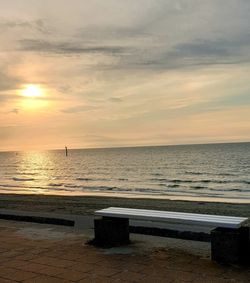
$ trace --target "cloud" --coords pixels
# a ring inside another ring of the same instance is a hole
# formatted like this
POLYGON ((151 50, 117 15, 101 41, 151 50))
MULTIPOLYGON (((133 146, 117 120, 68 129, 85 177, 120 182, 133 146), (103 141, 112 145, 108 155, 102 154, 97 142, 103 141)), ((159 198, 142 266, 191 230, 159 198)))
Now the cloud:
POLYGON ((195 57, 206 56, 228 56, 229 54, 228 50, 223 46, 221 46, 220 42, 212 41, 204 40, 206 41, 200 40, 195 40, 194 42, 190 43, 186 43, 180 44, 175 47, 175 52, 179 55, 188 57, 189 56, 195 57))
MULTIPOLYGON (((3 91, 12 90, 17 88, 20 82, 20 79, 17 77, 12 76, 7 74, 0 70, 0 92, 3 91)), ((2 98, 6 98, 6 96, 2 96, 2 98)), ((1 100, 1 96, 0 98, 1 100)))
POLYGON ((250 61, 250 56, 244 50, 245 48, 250 46, 249 34, 245 34, 240 37, 232 38, 230 40, 226 38, 222 39, 212 40, 196 39, 191 42, 183 43, 176 45, 173 51, 169 52, 166 57, 179 65, 182 60, 183 65, 208 65, 215 64, 213 65, 224 64, 236 64, 240 62, 245 63, 250 61))
POLYGON ((64 110, 60 110, 62 111, 60 112, 72 114, 75 113, 86 112, 94 110, 98 108, 97 106, 85 105, 78 105, 80 106, 75 106, 63 109, 64 110))
POLYGON ((123 101, 121 98, 117 97, 112 97, 108 99, 108 101, 116 103, 119 103, 123 101))
POLYGON ((19 114, 20 109, 16 108, 15 108, 11 110, 10 113, 19 114))
POLYGON ((50 31, 46 25, 45 21, 41 19, 37 19, 37 20, 30 21, 24 20, 16 20, 0 21, 0 30, 5 31, 9 30, 10 29, 29 29, 37 31, 35 32, 47 33, 50 31))
POLYGON ((79 54, 83 53, 84 54, 93 53, 116 54, 121 54, 128 51, 128 48, 121 46, 110 46, 92 45, 84 44, 80 42, 68 43, 70 42, 56 42, 43 40, 29 39, 24 39, 19 41, 20 45, 20 50, 27 51, 46 53, 63 54, 79 54))
POLYGON ((12 94, 2 94, 0 91, 0 102, 4 102, 18 100, 19 98, 19 96, 12 94))
MULTIPOLYGON (((46 146, 54 145, 60 133, 64 136, 82 134, 90 135, 89 144, 111 145, 113 137, 121 134, 125 144, 129 145, 131 140, 135 143, 153 141, 164 132, 169 133, 165 136, 171 140, 172 129, 180 131, 178 141, 184 141, 195 132, 195 126, 188 134, 187 125, 197 122, 192 116, 202 117, 202 113, 207 113, 208 121, 197 128, 216 127, 216 122, 210 123, 218 113, 237 106, 247 106, 249 111, 249 81, 247 76, 250 67, 250 1, 243 0, 212 0, 208 1, 192 0, 136 0, 115 0, 103 1, 99 0, 73 1, 74 5, 68 0, 29 0, 25 1, 0 1, 0 40, 1 44, 0 61, 0 97, 1 111, 0 122, 18 125, 31 123, 33 127, 27 127, 27 134, 35 137, 35 141, 43 147, 45 143, 36 138, 49 135, 45 129, 38 136, 39 128, 53 126, 58 129, 46 146), (48 105, 38 110, 27 106, 30 100, 15 94, 21 86, 30 83, 40 84, 45 91, 45 96, 34 101, 48 105), (149 135, 140 139, 136 133, 149 135)), ((9 130, 17 133, 12 141, 17 145, 26 138, 22 131, 15 128, 9 130)), ((239 113, 239 120, 242 124, 249 117, 239 113)), ((84 146, 84 138, 80 138, 79 145, 84 146)), ((228 124, 225 120, 221 128, 228 124)), ((249 136, 249 129, 245 136, 249 136)))
MULTIPOLYGON (((226 27, 224 21, 228 21, 228 13, 223 14, 224 20, 220 19, 218 12, 215 3, 200 3, 196 1, 178 1, 174 3, 163 1, 154 2, 149 1, 151 5, 143 7, 144 11, 138 19, 133 19, 134 23, 119 24, 111 21, 103 25, 90 25, 87 20, 84 24, 78 23, 77 28, 72 29, 70 34, 63 30, 60 34, 54 34, 54 37, 27 37, 18 41, 20 51, 33 52, 44 54, 61 55, 87 55, 104 54, 109 56, 109 60, 101 58, 88 65, 95 69, 96 65, 98 70, 139 69, 158 70, 166 69, 166 70, 200 66, 206 66, 224 64, 235 64, 250 61, 250 54, 246 49, 250 44, 249 30, 244 20, 248 14, 241 9, 236 17, 238 26, 235 24, 233 29, 231 22, 226 27), (242 21, 239 16, 243 17, 242 21)), ((45 21, 35 23, 41 27, 45 27, 45 21)))
POLYGON ((245 63, 250 62, 250 54, 246 50, 250 45, 249 37, 246 34, 246 38, 240 38, 232 40, 223 39, 217 40, 196 39, 186 42, 177 44, 170 50, 162 48, 159 48, 157 53, 151 54, 151 51, 146 51, 144 55, 138 57, 133 61, 136 67, 142 67, 152 69, 163 69, 167 70, 191 67, 204 67, 214 65, 221 65, 245 63))
POLYGON ((136 26, 129 27, 119 26, 114 26, 110 25, 108 26, 100 27, 93 26, 86 28, 81 28, 75 35, 83 39, 87 39, 92 42, 122 42, 126 45, 129 43, 133 43, 133 45, 144 43, 148 41, 152 41, 152 39, 159 40, 160 37, 152 32, 145 32, 141 29, 140 25, 136 26))

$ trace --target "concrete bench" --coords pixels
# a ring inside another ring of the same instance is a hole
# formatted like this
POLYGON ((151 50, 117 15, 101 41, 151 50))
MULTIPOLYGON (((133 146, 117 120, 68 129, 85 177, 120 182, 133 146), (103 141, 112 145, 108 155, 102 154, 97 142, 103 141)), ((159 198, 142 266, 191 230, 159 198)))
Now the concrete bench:
POLYGON ((149 227, 151 222, 171 223, 183 225, 195 225, 211 227, 211 255, 212 259, 217 261, 231 263, 243 263, 248 262, 250 254, 249 241, 249 227, 244 227, 243 225, 249 218, 214 215, 188 213, 165 211, 111 207, 105 209, 99 210, 95 212, 95 215, 100 217, 95 219, 95 243, 101 245, 107 245, 111 246, 128 244, 130 242, 129 235, 129 220, 149 221, 149 227))

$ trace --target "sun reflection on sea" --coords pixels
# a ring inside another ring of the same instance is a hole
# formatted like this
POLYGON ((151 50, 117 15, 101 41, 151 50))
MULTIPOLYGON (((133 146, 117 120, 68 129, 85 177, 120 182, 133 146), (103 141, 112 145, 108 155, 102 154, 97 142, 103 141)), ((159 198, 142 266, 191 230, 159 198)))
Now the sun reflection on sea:
POLYGON ((51 156, 48 152, 27 152, 20 154, 18 165, 16 172, 17 177, 14 177, 16 181, 25 182, 27 190, 38 193, 45 193, 44 187, 48 186, 48 181, 54 178, 53 173, 54 173, 55 165, 51 156))

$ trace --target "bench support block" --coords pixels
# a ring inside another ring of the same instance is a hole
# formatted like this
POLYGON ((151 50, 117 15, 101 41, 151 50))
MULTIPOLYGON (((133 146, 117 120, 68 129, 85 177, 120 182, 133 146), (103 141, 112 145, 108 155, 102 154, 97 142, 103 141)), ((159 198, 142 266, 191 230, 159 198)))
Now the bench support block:
POLYGON ((220 227, 211 231, 211 256, 213 260, 223 263, 229 263, 248 264, 250 259, 249 260, 250 255, 249 240, 249 227, 242 227, 237 229, 227 228, 220 228, 220 227))
POLYGON ((94 220, 95 232, 95 238, 94 240, 95 244, 105 246, 114 246, 125 245, 129 243, 130 242, 129 237, 129 219, 124 218, 120 218, 102 217, 104 218, 94 220))

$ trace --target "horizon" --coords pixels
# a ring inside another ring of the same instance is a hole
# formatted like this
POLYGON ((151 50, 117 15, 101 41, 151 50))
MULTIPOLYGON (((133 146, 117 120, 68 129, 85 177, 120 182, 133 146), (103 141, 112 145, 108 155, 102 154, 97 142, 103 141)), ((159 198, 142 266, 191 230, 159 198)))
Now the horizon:
MULTIPOLYGON (((103 147, 99 147, 71 148, 67 146, 67 149, 68 151, 73 150, 79 150, 106 149, 117 149, 136 148, 155 147, 171 147, 186 146, 213 145, 221 145, 240 144, 250 144, 250 141, 241 141, 237 142, 224 142, 200 143, 180 144, 176 144, 148 145, 125 146, 103 147)), ((0 150, 0 154, 2 152, 34 152, 53 151, 65 151, 65 147, 63 148, 43 149, 39 150, 35 149, 27 150, 0 150)))
POLYGON ((0 151, 46 150, 60 148, 67 144, 74 148, 107 148, 149 146, 246 142, 250 141, 250 86, 249 82, 250 62, 250 2, 242 0, 200 1, 127 0, 92 1, 68 0, 14 0, 0 2, 0 151))

